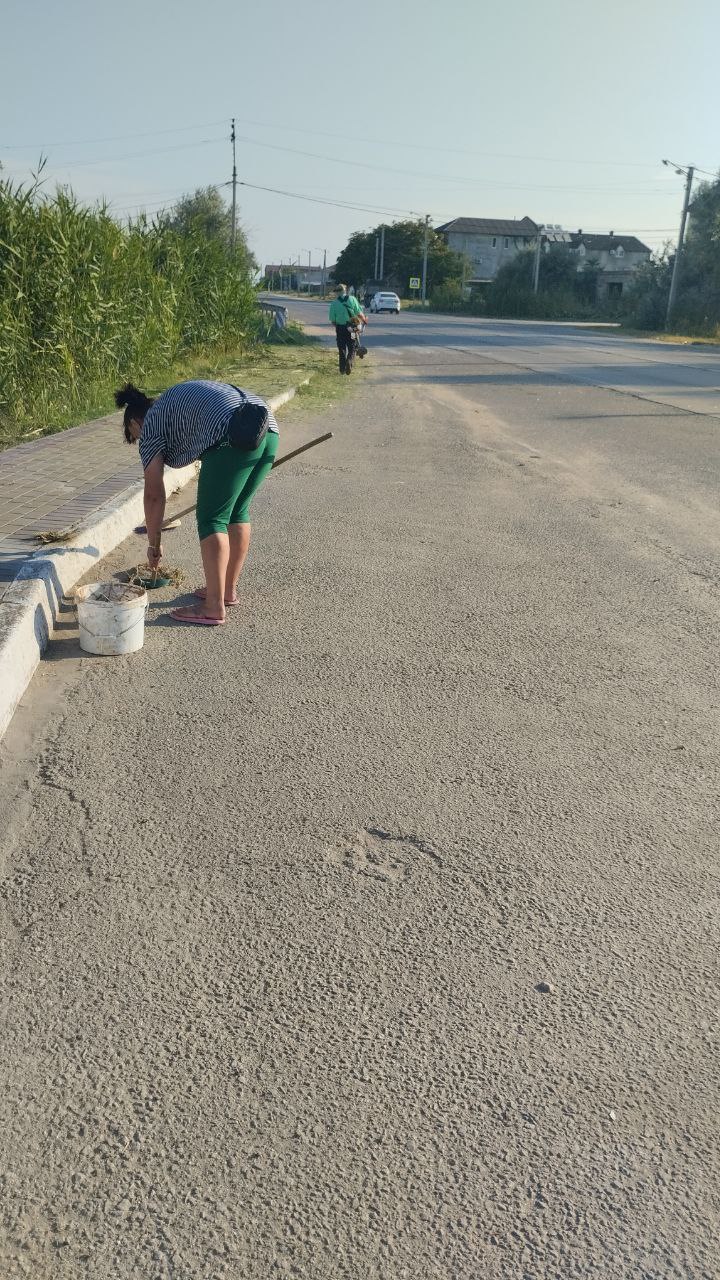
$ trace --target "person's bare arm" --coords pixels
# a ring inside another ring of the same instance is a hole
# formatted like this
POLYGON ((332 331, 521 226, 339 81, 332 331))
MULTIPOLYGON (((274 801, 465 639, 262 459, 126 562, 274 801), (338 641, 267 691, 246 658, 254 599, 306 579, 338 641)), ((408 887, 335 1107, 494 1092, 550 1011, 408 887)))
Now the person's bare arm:
POLYGON ((148 540, 148 563, 152 568, 156 567, 162 557, 161 532, 164 518, 166 499, 163 477, 164 469, 164 460, 162 454, 157 454, 144 471, 144 502, 145 518, 148 540))

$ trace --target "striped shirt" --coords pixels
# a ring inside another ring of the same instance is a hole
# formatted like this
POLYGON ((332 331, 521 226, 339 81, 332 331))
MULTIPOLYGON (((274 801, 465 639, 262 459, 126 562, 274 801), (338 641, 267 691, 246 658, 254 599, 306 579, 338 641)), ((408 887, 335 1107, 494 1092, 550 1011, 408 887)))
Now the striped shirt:
POLYGON ((225 437, 231 416, 243 400, 265 407, 269 417, 268 431, 278 433, 275 417, 261 398, 243 389, 242 395, 230 384, 200 380, 194 380, 175 385, 162 394, 145 414, 139 445, 140 457, 144 470, 158 454, 162 454, 165 464, 170 467, 179 468, 198 460, 204 452, 225 437))

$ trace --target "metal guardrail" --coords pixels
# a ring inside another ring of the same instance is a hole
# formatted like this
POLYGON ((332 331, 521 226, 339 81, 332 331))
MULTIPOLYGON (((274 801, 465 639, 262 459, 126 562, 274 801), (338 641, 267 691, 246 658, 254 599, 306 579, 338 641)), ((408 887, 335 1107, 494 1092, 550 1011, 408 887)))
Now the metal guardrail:
POLYGON ((289 318, 288 308, 283 305, 262 300, 257 303, 261 310, 274 314, 274 322, 276 327, 281 329, 287 326, 289 318))

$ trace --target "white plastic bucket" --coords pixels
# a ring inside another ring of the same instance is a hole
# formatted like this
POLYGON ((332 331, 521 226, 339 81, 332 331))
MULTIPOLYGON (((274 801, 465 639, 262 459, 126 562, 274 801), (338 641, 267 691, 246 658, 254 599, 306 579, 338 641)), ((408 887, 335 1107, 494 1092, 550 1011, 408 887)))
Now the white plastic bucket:
POLYGON ((106 582, 89 584, 78 589, 75 594, 75 602, 77 611, 80 647, 86 652, 98 655, 118 655, 136 652, 142 647, 144 639, 144 623, 148 605, 147 592, 141 587, 126 583, 106 582))

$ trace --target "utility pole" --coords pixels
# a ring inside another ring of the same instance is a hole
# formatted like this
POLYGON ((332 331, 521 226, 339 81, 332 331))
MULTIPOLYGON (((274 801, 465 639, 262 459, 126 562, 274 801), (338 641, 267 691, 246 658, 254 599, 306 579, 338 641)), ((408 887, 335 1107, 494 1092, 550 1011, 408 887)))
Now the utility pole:
POLYGON ((377 278, 380 284, 382 284, 384 279, 384 265, 385 243, 385 227, 381 226, 380 245, 379 274, 377 278))
POLYGON ((373 278, 375 282, 378 281, 379 259, 379 252, 380 244, 379 237, 376 236, 375 241, 375 257, 374 276, 373 278))
POLYGON ((674 168, 678 175, 686 174, 685 193, 680 226, 671 280, 666 316, 666 329, 670 324, 671 314, 674 306, 679 279, 679 271, 684 242, 685 231, 691 196, 692 186, 695 171, 694 166, 675 166, 669 160, 663 160, 663 164, 674 168))
POLYGON ((237 185, 236 152, 235 118, 233 117, 231 123, 231 138, 233 157, 232 186, 232 210, 231 233, 231 249, 234 254, 236 244, 236 207, 237 185))
POLYGON ((426 215, 425 219, 423 257, 422 278, 422 285, 421 294, 423 307, 425 305, 427 289, 427 266, 428 254, 429 232, 430 215, 426 215))
POLYGON ((322 294, 324 298, 326 289, 326 249, 323 252, 322 285, 322 294))
POLYGON ((542 239, 542 232, 540 227, 538 227, 536 241, 533 274, 533 292, 537 295, 539 288, 539 279, 542 239))

